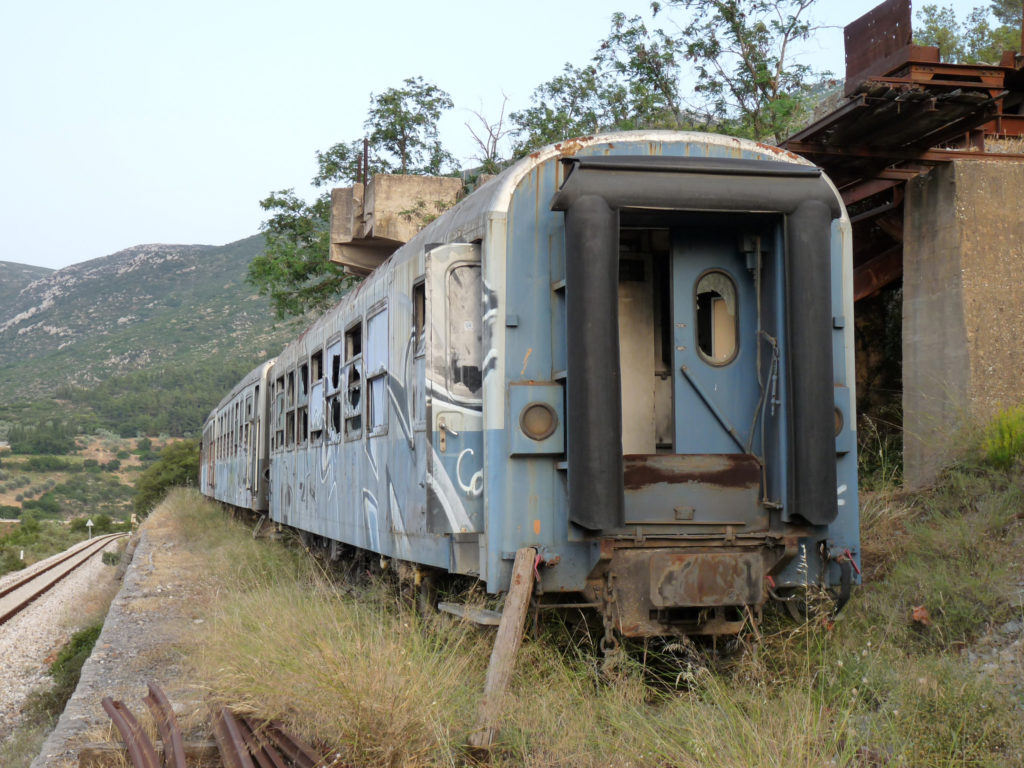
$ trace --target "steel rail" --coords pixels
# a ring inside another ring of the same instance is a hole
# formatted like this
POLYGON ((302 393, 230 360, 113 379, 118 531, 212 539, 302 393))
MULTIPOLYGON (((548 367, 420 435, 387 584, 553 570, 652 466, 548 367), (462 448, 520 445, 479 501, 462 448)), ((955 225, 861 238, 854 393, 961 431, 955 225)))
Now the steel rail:
POLYGON ((287 764, 279 752, 271 744, 258 729, 254 727, 252 721, 244 717, 239 719, 240 730, 251 755, 260 768, 288 768, 287 764))
POLYGON ((243 738, 239 724, 227 707, 222 707, 213 714, 213 729, 220 753, 226 768, 255 768, 243 738))
POLYGON ((249 718, 241 718, 242 722, 266 750, 266 744, 271 745, 274 750, 284 754, 292 763, 300 768, 313 768, 321 762, 323 756, 314 749, 290 733, 284 730, 280 724, 275 722, 260 724, 249 718))
POLYGON ((147 736, 135 718, 122 702, 113 700, 110 696, 106 696, 102 699, 101 704, 121 734, 125 742, 131 764, 137 768, 160 768, 155 749, 147 736))
POLYGON ((86 540, 79 545, 73 550, 66 550, 60 558, 27 576, 8 585, 0 588, 0 598, 30 582, 38 576, 51 570, 57 567, 68 560, 80 554, 91 546, 97 544, 101 541, 108 541, 119 536, 124 536, 126 533, 116 533, 112 534, 107 534, 96 538, 90 545, 90 540, 86 540))
POLYGON ((149 709, 158 730, 163 747, 163 768, 187 768, 184 745, 180 728, 178 724, 171 704, 162 690, 151 680, 148 684, 148 694, 143 700, 149 709))
POLYGON ((11 594, 17 590, 30 586, 34 581, 39 581, 42 586, 34 591, 4 612, 0 612, 0 625, 19 613, 35 600, 58 584, 65 578, 87 562, 113 540, 128 534, 121 533, 108 535, 94 544, 80 548, 70 555, 22 580, 0 593, 0 599, 11 594), (80 558, 78 562, 71 564, 67 571, 50 581, 40 579, 58 566, 66 564, 75 557, 80 558))

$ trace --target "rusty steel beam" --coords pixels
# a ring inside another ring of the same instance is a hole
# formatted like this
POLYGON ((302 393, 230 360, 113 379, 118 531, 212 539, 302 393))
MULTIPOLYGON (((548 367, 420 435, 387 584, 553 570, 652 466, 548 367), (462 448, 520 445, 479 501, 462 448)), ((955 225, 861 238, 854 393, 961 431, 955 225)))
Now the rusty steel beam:
POLYGON ((110 696, 105 696, 101 701, 101 705, 121 734, 126 746, 132 765, 136 768, 160 768, 155 749, 147 736, 135 718, 122 702, 113 700, 110 696))
POLYGON ((863 264, 854 269, 854 302, 859 301, 872 295, 882 288, 900 278, 903 272, 903 250, 902 245, 897 245, 873 257, 863 264))
POLYGON ((884 159, 891 162, 912 161, 943 163, 958 159, 976 159, 1015 162, 1024 162, 1024 154, 981 152, 966 150, 953 150, 933 149, 914 151, 895 149, 860 147, 840 148, 827 145, 804 142, 790 142, 786 148, 801 155, 811 155, 845 157, 859 157, 884 159))
POLYGON ((183 739, 171 704, 164 693, 154 682, 150 681, 148 685, 148 695, 143 699, 150 711, 158 730, 163 747, 163 762, 164 768, 187 768, 183 739))

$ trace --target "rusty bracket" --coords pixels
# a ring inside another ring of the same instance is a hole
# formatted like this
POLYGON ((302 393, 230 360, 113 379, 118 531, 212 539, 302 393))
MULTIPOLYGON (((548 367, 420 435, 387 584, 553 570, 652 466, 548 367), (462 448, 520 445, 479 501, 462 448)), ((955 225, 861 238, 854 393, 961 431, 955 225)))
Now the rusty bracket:
POLYGON ((134 768, 160 768, 156 752, 151 742, 135 718, 122 702, 113 700, 110 696, 104 696, 101 705, 121 734, 126 746, 131 763, 134 768))
POLYGON ((163 768, 187 768, 183 738, 171 704, 164 693, 154 682, 150 681, 148 685, 148 694, 143 700, 149 709, 158 730, 163 746, 163 768))

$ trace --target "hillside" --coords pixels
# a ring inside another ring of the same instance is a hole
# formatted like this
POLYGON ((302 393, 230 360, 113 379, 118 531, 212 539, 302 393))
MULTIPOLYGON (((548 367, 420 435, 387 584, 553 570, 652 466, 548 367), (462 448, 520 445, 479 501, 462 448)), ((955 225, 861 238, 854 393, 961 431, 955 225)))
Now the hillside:
MULTIPOLYGON (((266 302, 244 283, 248 262, 262 250, 262 236, 255 236, 223 246, 193 245, 142 245, 42 275, 24 286, 11 300, 0 303, 0 407, 61 396, 95 412, 108 411, 103 423, 117 429, 118 392, 119 385, 146 396, 137 406, 158 411, 177 399, 191 402, 187 422, 217 402, 228 380, 265 358, 274 355, 294 330, 287 326, 274 324, 266 302), (102 397, 81 397, 83 390, 103 391, 102 397)), ((174 426, 154 423, 155 428, 177 432, 195 429, 199 424, 182 425, 180 418, 174 426)), ((0 420, 22 420, 9 409, 0 408, 0 420)))
POLYGON ((8 308, 15 300, 20 292, 31 283, 53 273, 53 270, 47 268, 4 261, 0 261, 0 314, 6 314, 8 308))

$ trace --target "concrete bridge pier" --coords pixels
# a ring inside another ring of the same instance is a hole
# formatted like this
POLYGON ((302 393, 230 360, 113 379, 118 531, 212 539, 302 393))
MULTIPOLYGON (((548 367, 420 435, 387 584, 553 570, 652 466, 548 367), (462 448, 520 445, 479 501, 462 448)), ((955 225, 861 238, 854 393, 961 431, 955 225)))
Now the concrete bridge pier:
POLYGON ((956 452, 965 431, 984 423, 1002 408, 1024 403, 1024 164, 971 159, 945 163, 907 182, 904 215, 903 330, 903 371, 904 475, 907 488, 927 486, 956 452))

